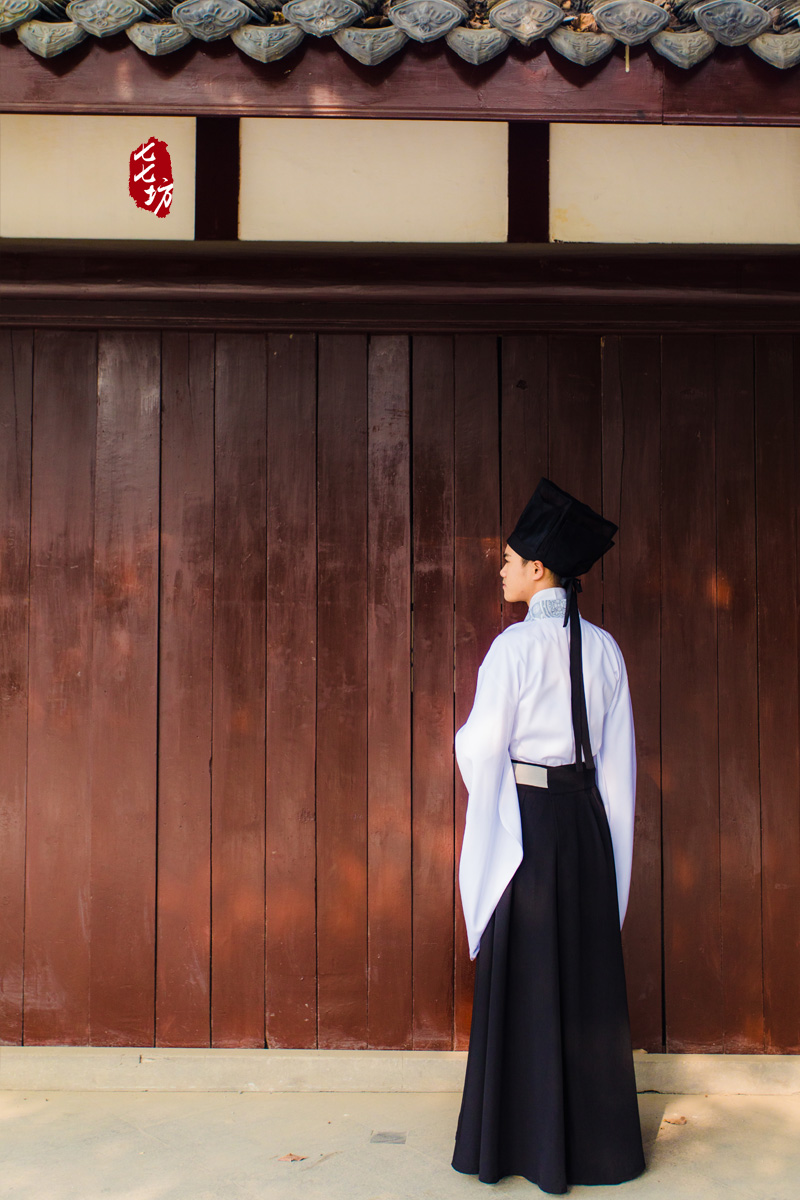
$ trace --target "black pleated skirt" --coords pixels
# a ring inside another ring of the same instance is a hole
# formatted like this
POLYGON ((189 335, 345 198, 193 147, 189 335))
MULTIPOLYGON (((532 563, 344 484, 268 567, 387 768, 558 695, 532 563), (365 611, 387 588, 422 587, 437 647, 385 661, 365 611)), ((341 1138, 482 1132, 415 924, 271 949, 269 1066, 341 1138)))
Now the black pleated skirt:
POLYGON ((548 1193, 565 1193, 571 1184, 616 1184, 636 1177, 645 1169, 633 1065, 612 844, 606 814, 592 773, 566 768, 549 768, 547 789, 518 785, 523 835, 523 859, 483 935, 477 963, 469 1055, 452 1166, 489 1184, 509 1175, 522 1175, 548 1193))

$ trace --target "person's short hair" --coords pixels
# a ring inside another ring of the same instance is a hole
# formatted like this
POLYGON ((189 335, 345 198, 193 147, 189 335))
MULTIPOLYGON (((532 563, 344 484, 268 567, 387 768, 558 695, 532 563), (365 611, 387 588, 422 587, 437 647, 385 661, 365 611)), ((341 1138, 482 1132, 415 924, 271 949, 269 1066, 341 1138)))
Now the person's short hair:
MULTIPOLYGON (((553 574, 556 581, 556 586, 563 587, 565 586, 563 578, 557 575, 555 572, 550 572, 553 574)), ((534 560, 523 559, 522 560, 523 565, 528 565, 529 562, 536 561, 534 560)), ((545 569, 550 570, 550 567, 545 569)))

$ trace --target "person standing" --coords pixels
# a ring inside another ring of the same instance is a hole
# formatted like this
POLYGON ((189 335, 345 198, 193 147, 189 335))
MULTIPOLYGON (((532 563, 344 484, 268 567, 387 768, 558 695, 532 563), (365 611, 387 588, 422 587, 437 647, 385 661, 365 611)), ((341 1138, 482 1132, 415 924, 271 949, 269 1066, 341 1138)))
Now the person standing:
POLYGON ((548 1193, 565 1193, 571 1184, 615 1184, 637 1177, 645 1168, 634 1073, 620 932, 627 905, 631 873, 636 767, 633 719, 624 659, 612 635, 578 616, 579 579, 612 546, 617 527, 548 480, 542 478, 508 540, 501 573, 505 601, 528 603, 526 620, 508 627, 494 640, 480 668, 472 712, 456 736, 456 758, 469 795, 458 879, 471 956, 477 958, 473 1012, 466 1074, 452 1166, 489 1184, 509 1175, 522 1175, 548 1193))

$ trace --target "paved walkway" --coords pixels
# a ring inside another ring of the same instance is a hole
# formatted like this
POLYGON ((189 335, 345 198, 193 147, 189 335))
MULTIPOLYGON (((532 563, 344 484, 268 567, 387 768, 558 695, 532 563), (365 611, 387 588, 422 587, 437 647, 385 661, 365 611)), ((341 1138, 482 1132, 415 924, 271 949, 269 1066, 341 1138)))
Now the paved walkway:
MULTIPOLYGON (((460 1096, 452 1093, 326 1093, 304 1094, 100 1092, 0 1092, 0 1197, 18 1200, 424 1200, 488 1200, 495 1196, 541 1196, 539 1190, 518 1177, 489 1188, 454 1172, 449 1163, 460 1096), (401 1135, 396 1141, 372 1141, 375 1134, 401 1135), (287 1153, 301 1156, 298 1161, 282 1161, 287 1153)), ((572 1188, 573 1198, 653 1200, 800 1200, 800 1096, 680 1096, 645 1094, 639 1097, 649 1170, 640 1179, 620 1187, 572 1188)))

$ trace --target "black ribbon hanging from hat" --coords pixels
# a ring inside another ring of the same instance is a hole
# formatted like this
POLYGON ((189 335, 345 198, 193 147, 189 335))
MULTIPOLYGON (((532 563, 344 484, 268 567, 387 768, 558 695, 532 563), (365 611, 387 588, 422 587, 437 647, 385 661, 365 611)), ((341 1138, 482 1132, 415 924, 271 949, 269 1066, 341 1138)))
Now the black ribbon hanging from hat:
POLYGON ((581 581, 576 577, 571 577, 563 581, 567 594, 567 604, 564 620, 564 628, 569 622, 570 638, 570 668, 572 723, 575 746, 575 762, 576 770, 580 771, 593 766, 593 759, 589 731, 582 660, 582 638, 577 596, 582 590, 581 581))

